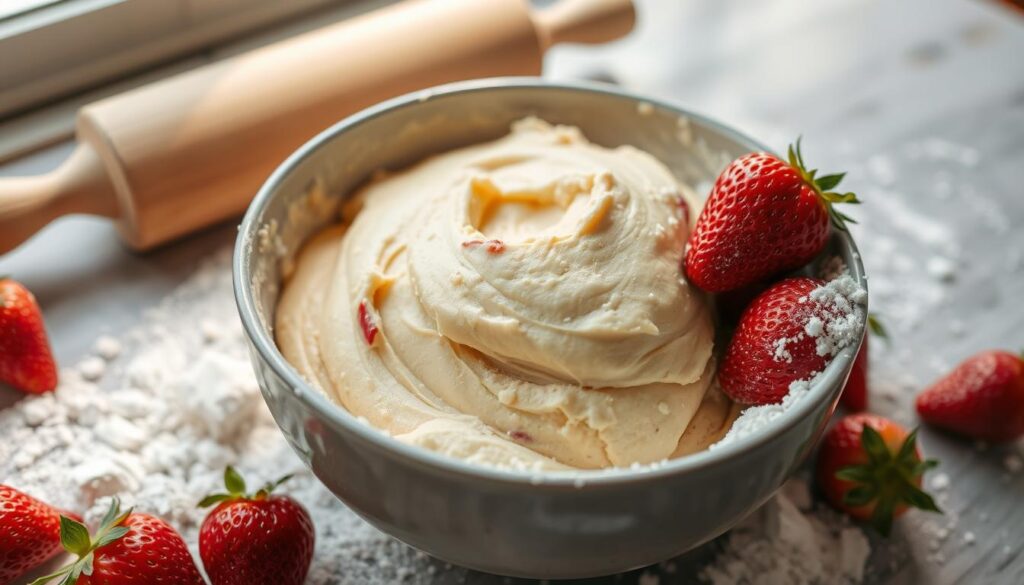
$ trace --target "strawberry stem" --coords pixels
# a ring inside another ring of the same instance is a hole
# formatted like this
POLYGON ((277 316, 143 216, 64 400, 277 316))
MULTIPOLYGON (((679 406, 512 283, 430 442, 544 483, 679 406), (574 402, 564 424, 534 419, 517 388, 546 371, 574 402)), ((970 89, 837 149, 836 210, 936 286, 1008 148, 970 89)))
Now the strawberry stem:
POLYGON ((920 459, 916 449, 917 429, 910 433, 895 454, 890 450, 881 435, 873 428, 865 424, 861 436, 861 445, 868 459, 868 463, 841 468, 836 473, 836 478, 855 484, 844 496, 843 503, 850 507, 861 507, 874 503, 875 507, 869 522, 883 537, 890 534, 896 511, 902 504, 928 511, 942 513, 931 496, 918 486, 918 482, 926 471, 938 465, 937 461, 920 459))
POLYGON ((834 226, 843 231, 847 231, 846 223, 857 223, 856 221, 835 208, 835 204, 861 204, 860 200, 851 192, 842 193, 833 191, 845 176, 845 172, 816 177, 818 170, 813 168, 809 170, 803 158, 801 145, 802 137, 798 137, 795 143, 788 148, 788 162, 799 174, 804 182, 815 191, 826 210, 834 226))
POLYGON ((268 482, 253 494, 247 493, 245 479, 231 466, 227 466, 224 473, 224 482, 227 493, 216 493, 208 495, 199 502, 197 507, 204 508, 226 501, 247 500, 257 500, 266 498, 280 485, 292 478, 295 474, 288 474, 273 482, 268 482))

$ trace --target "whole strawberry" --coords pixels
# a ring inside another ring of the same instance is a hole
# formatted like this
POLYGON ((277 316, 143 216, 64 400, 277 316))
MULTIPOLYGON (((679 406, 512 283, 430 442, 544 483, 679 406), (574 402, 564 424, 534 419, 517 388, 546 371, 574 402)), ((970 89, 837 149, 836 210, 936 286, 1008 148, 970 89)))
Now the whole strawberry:
POLYGON ((824 436, 818 456, 816 468, 817 481, 830 504, 854 518, 869 521, 883 536, 890 533, 893 520, 911 507, 936 512, 941 512, 931 497, 921 489, 922 477, 925 471, 937 465, 935 461, 922 459, 916 444, 916 431, 909 433, 897 423, 876 415, 859 413, 844 417, 824 436))
POLYGON ((162 585, 204 585, 203 580, 181 536, 170 526, 160 519, 144 514, 135 514, 130 510, 121 514, 119 503, 115 498, 94 537, 82 523, 64 516, 60 517, 60 539, 65 549, 79 558, 75 562, 57 572, 34 581, 32 585, 46 583, 56 578, 61 578, 60 585, 145 585, 158 583, 162 585))
POLYGON ((300 585, 304 582, 312 560, 315 536, 312 522, 306 510, 290 497, 272 495, 273 490, 290 477, 286 477, 266 485, 252 495, 247 495, 245 481, 232 467, 225 469, 224 480, 228 493, 209 495, 200 502, 201 508, 217 504, 202 523, 199 539, 200 556, 213 585, 227 585, 261 583, 273 583, 277 585, 300 585))
POLYGON ((921 418, 929 424, 973 438, 995 442, 1010 441, 1024 435, 1024 362, 1021 357, 1005 351, 986 351, 968 358, 947 375, 919 394, 916 400, 916 409, 921 418))
POLYGON ((36 394, 52 391, 57 386, 57 372, 40 310, 33 295, 24 286, 9 278, 0 277, 0 383, 6 383, 25 392, 36 394))
POLYGON ((691 234, 685 258, 685 273, 690 282, 707 291, 723 293, 807 264, 823 249, 828 239, 830 222, 840 229, 853 220, 833 208, 834 203, 859 203, 854 194, 832 192, 845 175, 837 174, 816 177, 817 170, 807 170, 798 142, 788 150, 788 163, 769 153, 752 153, 733 161, 718 177, 691 234))
MULTIPOLYGON (((870 335, 864 337, 863 342, 852 367, 851 372, 840 398, 840 404, 849 412, 860 412, 868 409, 868 393, 867 384, 869 368, 869 343, 870 335)), ((883 339, 887 339, 887 334, 881 322, 874 315, 868 315, 867 321, 870 333, 883 339)))
POLYGON ((20 491, 5 485, 0 485, 0 583, 8 583, 62 551, 60 536, 60 511, 20 491))
POLYGON ((826 363, 826 356, 818 354, 815 339, 805 332, 812 318, 826 318, 825 310, 809 298, 810 293, 825 283, 821 280, 805 277, 797 277, 781 281, 771 286, 752 301, 743 312, 718 371, 718 379, 723 391, 734 400, 742 404, 760 405, 780 402, 788 392, 790 385, 795 381, 808 379, 823 369, 826 363))

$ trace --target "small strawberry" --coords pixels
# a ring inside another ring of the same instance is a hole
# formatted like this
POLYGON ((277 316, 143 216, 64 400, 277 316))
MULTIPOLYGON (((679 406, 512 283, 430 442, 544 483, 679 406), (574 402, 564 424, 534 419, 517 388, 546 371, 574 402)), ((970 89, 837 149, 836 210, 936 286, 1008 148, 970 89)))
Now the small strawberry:
MULTIPOLYGON (((861 347, 856 357, 848 380, 840 397, 840 404, 849 412, 860 412, 868 409, 868 392, 867 388, 869 351, 868 347, 870 335, 865 336, 861 347)), ((873 315, 869 314, 867 320, 869 332, 883 339, 887 339, 887 334, 881 322, 873 315)))
POLYGON ((199 539, 200 556, 213 585, 227 585, 261 583, 273 583, 277 585, 301 585, 304 581, 312 560, 315 536, 312 521, 307 511, 291 497, 272 495, 272 491, 291 476, 287 476, 274 483, 269 483, 252 495, 246 494, 246 485, 242 477, 232 468, 225 469, 224 480, 228 493, 209 495, 200 502, 200 507, 216 506, 202 523, 199 539))
POLYGON ((816 177, 817 170, 807 170, 798 142, 789 148, 788 163, 769 153, 752 153, 733 161, 718 177, 691 234, 684 264, 685 273, 690 282, 709 292, 725 292, 806 265, 823 249, 828 239, 830 223, 845 231, 845 223, 854 221, 834 208, 834 203, 860 203, 854 194, 833 192, 845 174, 835 174, 816 177))
POLYGON ((1024 435, 1024 361, 1021 357, 1005 351, 983 351, 966 360, 917 396, 916 403, 917 412, 926 423, 973 438, 996 442, 1010 441, 1024 435))
POLYGON ((738 403, 759 405, 779 402, 788 393, 790 384, 795 381, 808 379, 826 366, 826 356, 818 354, 815 339, 804 332, 812 317, 823 317, 824 309, 808 298, 809 293, 825 283, 821 280, 805 277, 795 277, 776 283, 755 298, 742 313, 739 323, 727 348, 718 373, 718 380, 724 392, 738 403))
POLYGON ((7 277, 0 277, 0 383, 7 383, 24 392, 39 394, 54 390, 57 384, 57 369, 54 361, 40 310, 33 295, 22 285, 7 277))
POLYGON ((60 536, 60 511, 24 493, 5 485, 0 485, 0 583, 7 583, 62 551, 60 536))
POLYGON ((882 417, 866 413, 845 416, 825 435, 819 452, 816 468, 817 480, 830 504, 856 519, 867 520, 883 535, 889 535, 894 517, 900 516, 910 507, 941 513, 931 496, 921 490, 923 473, 938 464, 932 460, 922 460, 916 445, 916 430, 909 433, 899 425, 882 417))
POLYGON ((160 519, 144 514, 135 514, 130 510, 121 514, 119 502, 115 499, 108 510, 95 536, 91 536, 87 528, 81 523, 65 516, 60 516, 60 540, 67 551, 77 556, 78 560, 57 572, 34 581, 31 585, 39 585, 60 577, 60 585, 145 585, 157 583, 164 585, 205 585, 183 539, 172 527, 160 519))

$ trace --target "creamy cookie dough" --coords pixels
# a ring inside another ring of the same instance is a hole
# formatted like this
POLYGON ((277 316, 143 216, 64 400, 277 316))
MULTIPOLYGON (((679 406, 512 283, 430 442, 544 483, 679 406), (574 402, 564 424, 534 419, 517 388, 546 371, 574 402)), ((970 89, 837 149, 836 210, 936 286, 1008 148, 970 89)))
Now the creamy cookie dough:
POLYGON ((681 278, 679 263, 698 204, 690 192, 654 157, 630 146, 608 149, 589 143, 578 130, 530 119, 519 122, 505 139, 437 155, 407 170, 376 179, 357 194, 347 209, 348 220, 317 235, 303 249, 277 309, 276 332, 279 347, 298 371, 346 409, 400 440, 451 456, 492 465, 531 469, 601 468, 654 462, 706 448, 726 432, 737 410, 713 384, 713 325, 706 298, 681 278))

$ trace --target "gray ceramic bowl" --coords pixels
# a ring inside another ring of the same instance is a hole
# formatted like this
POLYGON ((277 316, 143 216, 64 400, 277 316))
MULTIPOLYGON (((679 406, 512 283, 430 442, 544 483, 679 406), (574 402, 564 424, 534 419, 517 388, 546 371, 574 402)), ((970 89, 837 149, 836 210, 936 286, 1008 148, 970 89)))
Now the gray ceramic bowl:
MULTIPOLYGON (((303 145, 274 172, 252 203, 242 223, 233 261, 235 294, 264 399, 291 445, 313 472, 340 499, 374 526, 414 547, 452 563, 492 573, 537 578, 570 578, 603 575, 648 565, 677 555, 720 535, 767 500, 802 461, 825 426, 851 368, 856 347, 841 352, 806 397, 764 430, 718 449, 674 460, 655 469, 532 475, 472 465, 399 443, 361 422, 306 383, 286 361, 275 345, 271 326, 280 288, 280 272, 301 242, 335 217, 330 213, 301 211, 330 208, 379 168, 397 169, 436 152, 503 136, 513 121, 528 115, 580 127, 590 140, 612 147, 629 143, 654 155, 690 184, 710 184, 729 158, 765 147, 731 129, 666 103, 598 85, 551 83, 529 77, 457 83, 387 101, 343 120, 303 145), (329 200, 309 203, 305 198, 319 190, 329 200)), ((863 269, 854 245, 846 234, 837 234, 826 253, 841 256, 863 286, 863 269)))

